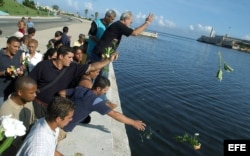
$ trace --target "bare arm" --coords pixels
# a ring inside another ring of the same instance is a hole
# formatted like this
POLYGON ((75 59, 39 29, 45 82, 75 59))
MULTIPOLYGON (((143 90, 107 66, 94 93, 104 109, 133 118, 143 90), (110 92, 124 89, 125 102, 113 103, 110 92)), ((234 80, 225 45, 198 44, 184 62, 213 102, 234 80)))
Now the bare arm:
POLYGON ((133 120, 133 119, 127 117, 119 112, 112 110, 107 114, 111 117, 118 121, 126 124, 132 126, 138 130, 144 131, 145 129, 146 124, 141 121, 137 120, 133 120))
POLYGON ((54 156, 63 156, 63 154, 56 150, 55 151, 54 156))
POLYGON ((105 59, 99 62, 97 62, 90 64, 88 70, 86 72, 97 70, 102 68, 109 64, 111 62, 112 62, 117 59, 118 55, 118 53, 116 52, 114 53, 113 53, 109 59, 105 59))
POLYGON ((134 29, 134 30, 131 35, 133 36, 137 36, 138 35, 147 28, 147 27, 153 20, 154 15, 150 13, 148 17, 145 19, 145 23, 144 23, 140 26, 134 29))
POLYGON ((90 88, 91 90, 93 83, 89 80, 84 80, 86 79, 82 80, 81 80, 78 85, 79 86, 85 87, 86 88, 90 88))
POLYGON ((66 90, 62 90, 58 92, 59 96, 64 97, 66 97, 66 90))
POLYGON ((0 76, 5 76, 5 69, 4 71, 0 71, 0 76))

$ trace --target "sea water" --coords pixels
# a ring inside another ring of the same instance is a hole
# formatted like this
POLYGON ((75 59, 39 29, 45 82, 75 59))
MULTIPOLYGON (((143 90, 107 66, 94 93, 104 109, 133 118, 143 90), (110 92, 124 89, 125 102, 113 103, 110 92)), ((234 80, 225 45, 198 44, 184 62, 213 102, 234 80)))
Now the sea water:
POLYGON ((250 68, 250 54, 212 45, 201 43, 193 39, 173 35, 159 34, 159 38, 135 37, 124 37, 119 47, 119 58, 114 64, 114 68, 117 80, 118 88, 121 101, 121 106, 124 114, 134 119, 139 119, 143 121, 147 124, 148 130, 150 126, 152 134, 148 140, 143 133, 129 126, 125 126, 128 135, 132 156, 150 156, 154 155, 161 156, 223 156, 223 141, 226 139, 250 139, 250 68), (191 134, 199 133, 198 139, 201 143, 201 149, 197 151, 189 144, 176 141, 175 137, 186 133, 191 134), (235 70, 229 73, 223 70, 223 78, 221 82, 216 79, 216 75, 219 68, 219 63, 218 52, 220 51, 225 62, 235 70))

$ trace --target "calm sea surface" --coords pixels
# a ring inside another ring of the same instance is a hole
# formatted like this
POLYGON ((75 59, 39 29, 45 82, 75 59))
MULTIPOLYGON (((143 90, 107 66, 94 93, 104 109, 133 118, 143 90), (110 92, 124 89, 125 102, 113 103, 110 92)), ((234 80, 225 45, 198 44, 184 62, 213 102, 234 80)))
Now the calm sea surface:
POLYGON ((151 139, 141 138, 142 133, 129 126, 126 126, 132 156, 150 156, 154 155, 161 156, 223 156, 223 143, 224 139, 250 139, 250 54, 198 42, 191 39, 168 35, 162 36, 160 34, 158 39, 143 37, 124 37, 118 50, 120 53, 119 58, 114 64, 123 113, 131 118, 143 120, 152 130, 152 135, 151 139), (185 133, 193 134, 200 133, 199 139, 202 145, 200 150, 196 151, 187 143, 176 142, 175 137, 185 133), (223 72, 223 79, 220 83, 215 77, 218 69, 218 51, 220 51, 225 61, 235 70, 231 73, 223 72))

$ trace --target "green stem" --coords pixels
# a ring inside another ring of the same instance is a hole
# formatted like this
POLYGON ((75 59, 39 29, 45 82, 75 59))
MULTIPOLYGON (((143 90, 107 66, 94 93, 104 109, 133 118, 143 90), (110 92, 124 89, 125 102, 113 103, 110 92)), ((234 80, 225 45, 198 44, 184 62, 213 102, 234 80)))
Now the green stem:
POLYGON ((14 139, 14 137, 7 137, 2 143, 0 146, 0 154, 2 154, 6 149, 10 147, 14 139))
POLYGON ((219 60, 219 67, 221 70, 222 64, 221 66, 222 62, 222 57, 220 52, 218 52, 219 60))

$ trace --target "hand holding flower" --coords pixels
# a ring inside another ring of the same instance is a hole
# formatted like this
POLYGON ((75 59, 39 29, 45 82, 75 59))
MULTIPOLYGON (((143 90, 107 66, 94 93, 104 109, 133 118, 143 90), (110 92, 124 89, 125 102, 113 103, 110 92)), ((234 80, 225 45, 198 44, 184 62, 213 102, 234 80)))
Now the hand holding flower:
POLYGON ((117 60, 118 56, 118 53, 117 52, 113 52, 115 53, 112 53, 109 59, 112 63, 114 61, 117 60))

